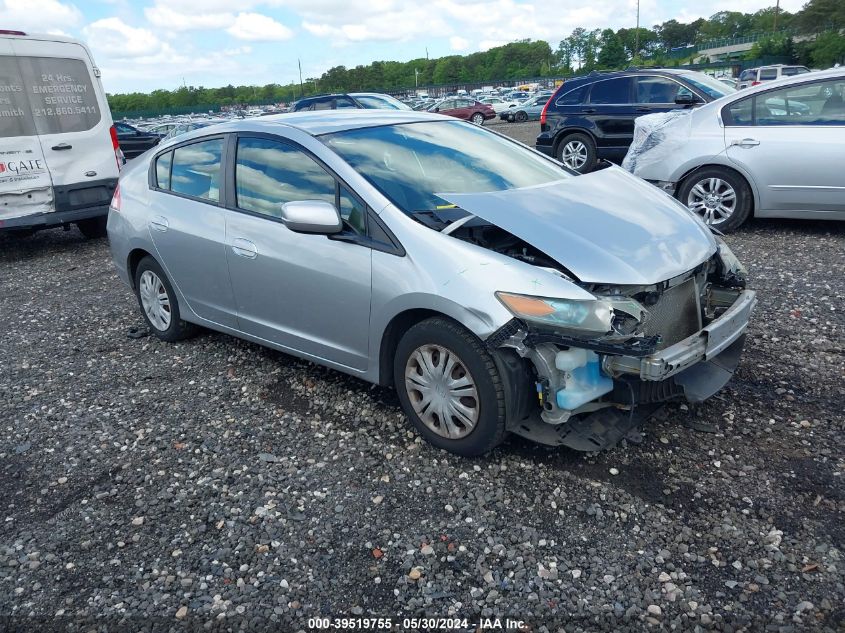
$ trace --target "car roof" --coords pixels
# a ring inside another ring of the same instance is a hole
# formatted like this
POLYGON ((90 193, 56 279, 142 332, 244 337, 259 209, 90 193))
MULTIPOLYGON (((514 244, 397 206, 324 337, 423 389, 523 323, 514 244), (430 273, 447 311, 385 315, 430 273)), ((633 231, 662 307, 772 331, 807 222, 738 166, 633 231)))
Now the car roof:
MULTIPOLYGON (((349 109, 351 110, 326 110, 278 114, 257 118, 232 121, 216 124, 216 131, 221 133, 244 131, 277 133, 283 128, 293 128, 314 136, 370 127, 430 121, 455 121, 455 118, 433 113, 405 110, 349 109)), ((198 130, 173 138, 173 140, 181 142, 190 138, 203 136, 208 133, 207 129, 198 130)))

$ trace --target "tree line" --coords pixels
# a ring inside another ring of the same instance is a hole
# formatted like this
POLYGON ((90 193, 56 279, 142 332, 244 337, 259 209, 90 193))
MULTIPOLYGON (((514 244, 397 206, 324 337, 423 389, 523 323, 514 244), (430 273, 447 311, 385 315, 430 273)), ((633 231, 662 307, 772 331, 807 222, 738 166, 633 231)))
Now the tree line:
POLYGON ((683 57, 687 48, 713 40, 768 34, 757 42, 749 54, 750 59, 778 56, 793 62, 816 67, 826 67, 845 60, 845 0, 809 0, 799 12, 791 13, 771 7, 751 13, 721 11, 708 18, 685 23, 673 19, 651 27, 592 30, 577 28, 553 49, 548 42, 524 40, 466 55, 452 55, 434 59, 420 58, 406 62, 378 61, 352 68, 337 66, 329 69, 319 77, 285 85, 273 83, 262 86, 226 86, 219 88, 184 86, 172 91, 158 90, 149 93, 109 94, 108 101, 113 112, 164 110, 197 106, 269 103, 288 103, 304 95, 327 92, 380 91, 396 92, 431 85, 453 85, 568 75, 592 71, 623 68, 629 65, 676 65, 696 56, 683 57), (819 35, 811 39, 800 38, 802 34, 819 35))

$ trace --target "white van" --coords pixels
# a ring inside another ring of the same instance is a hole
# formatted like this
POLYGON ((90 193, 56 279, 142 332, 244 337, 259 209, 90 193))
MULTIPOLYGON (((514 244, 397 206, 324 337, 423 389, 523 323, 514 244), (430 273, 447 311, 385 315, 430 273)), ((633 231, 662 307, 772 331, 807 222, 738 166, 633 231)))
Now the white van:
POLYGON ((29 35, 20 31, 0 30, 0 230, 27 233, 43 228, 76 224, 86 237, 104 237, 108 209, 123 160, 105 95, 89 49, 83 43, 66 37, 50 35, 29 35))

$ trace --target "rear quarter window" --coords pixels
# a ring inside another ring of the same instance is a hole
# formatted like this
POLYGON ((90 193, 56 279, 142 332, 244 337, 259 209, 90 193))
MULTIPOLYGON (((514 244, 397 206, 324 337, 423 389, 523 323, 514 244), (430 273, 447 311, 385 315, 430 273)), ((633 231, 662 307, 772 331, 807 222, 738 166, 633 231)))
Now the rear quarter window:
POLYGON ((586 94, 587 86, 581 86, 567 91, 564 89, 563 94, 555 101, 555 105, 561 106, 572 105, 578 105, 583 102, 586 94))

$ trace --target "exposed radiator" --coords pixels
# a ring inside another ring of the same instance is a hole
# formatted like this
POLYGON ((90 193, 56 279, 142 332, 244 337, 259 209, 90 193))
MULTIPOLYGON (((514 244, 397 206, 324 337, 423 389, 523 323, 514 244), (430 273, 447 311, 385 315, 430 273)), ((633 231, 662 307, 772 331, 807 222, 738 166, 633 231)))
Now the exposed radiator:
POLYGON ((658 349, 664 348, 680 341, 701 329, 701 317, 699 305, 698 293, 694 276, 686 281, 665 291, 656 304, 646 307, 649 313, 649 317, 644 325, 644 332, 648 335, 660 335, 662 339, 658 349))

